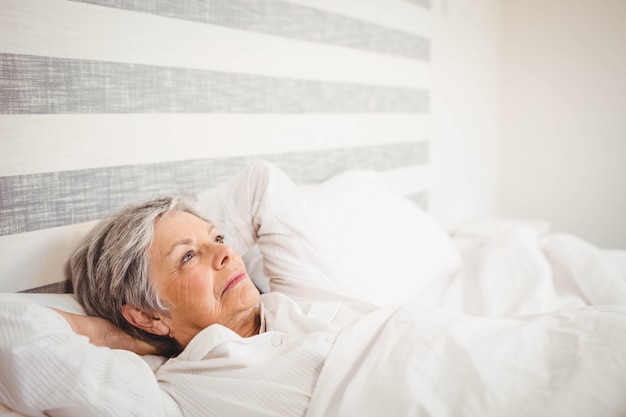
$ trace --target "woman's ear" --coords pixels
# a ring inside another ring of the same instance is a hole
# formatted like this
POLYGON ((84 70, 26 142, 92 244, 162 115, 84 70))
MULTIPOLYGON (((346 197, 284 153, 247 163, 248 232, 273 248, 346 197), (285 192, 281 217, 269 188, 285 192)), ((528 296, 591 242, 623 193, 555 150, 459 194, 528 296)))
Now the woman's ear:
POLYGON ((122 306, 121 311, 122 315, 131 325, 149 333, 151 333, 160 336, 165 336, 169 335, 170 331, 169 327, 158 317, 151 313, 148 313, 135 307, 126 304, 122 306))

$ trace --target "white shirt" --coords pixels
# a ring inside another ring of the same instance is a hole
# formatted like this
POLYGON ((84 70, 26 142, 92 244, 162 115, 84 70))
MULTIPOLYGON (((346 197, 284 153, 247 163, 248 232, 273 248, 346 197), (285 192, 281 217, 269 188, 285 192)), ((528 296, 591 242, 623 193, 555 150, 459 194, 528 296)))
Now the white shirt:
POLYGON ((208 408, 215 415, 258 416, 301 416, 305 414, 327 356, 344 325, 360 315, 343 302, 321 302, 313 304, 305 311, 295 302, 282 294, 272 293, 262 296, 262 302, 264 331, 256 336, 245 338, 220 325, 211 326, 198 334, 178 357, 171 359, 158 369, 156 373, 159 383, 180 405, 186 416, 206 416, 208 408))

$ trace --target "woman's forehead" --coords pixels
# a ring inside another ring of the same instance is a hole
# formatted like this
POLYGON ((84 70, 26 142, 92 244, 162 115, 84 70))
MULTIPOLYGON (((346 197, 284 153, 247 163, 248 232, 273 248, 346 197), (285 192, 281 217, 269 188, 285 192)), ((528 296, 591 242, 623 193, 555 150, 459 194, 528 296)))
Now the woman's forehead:
POLYGON ((153 244, 171 244, 184 239, 191 239, 198 236, 205 236, 218 231, 213 225, 202 219, 190 213, 180 211, 176 211, 167 214, 155 222, 154 231, 154 237, 153 244))

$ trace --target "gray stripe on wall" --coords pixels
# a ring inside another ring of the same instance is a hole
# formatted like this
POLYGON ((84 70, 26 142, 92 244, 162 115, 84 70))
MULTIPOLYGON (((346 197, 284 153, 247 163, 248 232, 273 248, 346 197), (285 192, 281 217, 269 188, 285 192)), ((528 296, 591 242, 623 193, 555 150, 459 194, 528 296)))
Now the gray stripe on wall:
POLYGON ((74 1, 192 21, 217 25, 289 38, 354 48, 407 57, 420 60, 429 60, 430 44, 428 39, 420 36, 308 7, 277 0, 208 0, 204 1, 190 0, 72 0, 74 1))
POLYGON ((426 90, 377 86, 347 83, 289 79, 266 76, 145 65, 10 54, 0 54, 0 114, 57 114, 102 113, 307 113, 427 112, 429 107, 429 94, 426 90))
POLYGON ((428 142, 414 142, 371 147, 325 150, 311 152, 219 159, 210 159, 115 167, 23 175, 0 178, 0 235, 8 235, 96 220, 130 202, 167 194, 178 194, 193 197, 200 191, 215 186, 236 173, 253 159, 264 158, 273 162, 299 183, 315 182, 323 180, 343 170, 357 168, 383 170, 398 167, 422 164, 428 162, 428 142))

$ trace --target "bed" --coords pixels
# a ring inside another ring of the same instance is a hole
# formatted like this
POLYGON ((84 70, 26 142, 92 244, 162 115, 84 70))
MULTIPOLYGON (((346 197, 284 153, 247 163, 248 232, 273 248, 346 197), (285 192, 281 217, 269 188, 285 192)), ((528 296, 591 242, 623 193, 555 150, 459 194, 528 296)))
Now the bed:
MULTIPOLYGON (((391 178, 397 187, 399 172, 350 169, 319 183, 300 185, 321 236, 320 245, 338 276, 337 291, 382 306, 380 314, 346 330, 324 367, 307 415, 379 415, 388 411, 395 415, 620 415, 626 412, 626 401, 623 396, 626 380, 626 252, 602 250, 576 237, 565 234, 538 235, 525 227, 503 227, 482 235, 452 237, 416 203, 389 186, 391 178), (356 367, 345 355, 360 357, 356 367), (365 351, 354 352, 354 346, 368 346, 365 351), (395 327, 386 323, 394 316, 395 327), (410 333, 406 326, 418 327, 410 333), (372 239, 372 230, 380 231, 372 239)), ((75 312, 82 311, 72 294, 2 293, 0 304, 31 303, 51 306, 75 312)), ((29 409, 18 401, 23 387, 18 389, 19 372, 50 372, 45 369, 24 369, 2 366, 0 382, 3 401, 29 409)), ((249 271, 260 290, 267 287, 259 252, 251 251, 245 256, 249 271)), ((50 415, 85 415, 97 401, 96 396, 78 408, 50 411, 50 415)), ((1 361, 11 365, 12 346, 2 343, 1 361)), ((16 317, 0 316, 0 325, 9 331, 8 320, 16 317)), ((158 368, 159 358, 145 357, 145 362, 158 368)), ((211 189, 198 193, 199 202, 210 197, 211 189)), ((47 325, 45 319, 41 321, 42 339, 47 325)), ((51 362, 67 360, 62 357, 50 357, 51 362)))
MULTIPOLYGON (((0 307, 18 303, 41 313, 40 305, 80 312, 66 271, 69 254, 99 219, 127 202, 173 192, 203 201, 212 190, 255 158, 273 162, 300 186, 322 239, 320 245, 340 279, 335 283, 337 292, 383 306, 381 315, 346 333, 346 340, 360 340, 371 349, 355 352, 346 341, 339 350, 364 358, 354 369, 340 353, 329 358, 308 416, 523 415, 611 416, 626 415, 626 252, 603 250, 569 234, 538 234, 531 228, 504 225, 482 233, 452 233, 444 229, 428 209, 432 186, 431 40, 435 27, 429 0, 351 2, 302 0, 255 2, 224 0, 170 2, 89 0, 9 0, 0 11, 0 133, 3 143, 0 168, 0 307), (380 323, 393 315, 400 324, 379 334, 380 323), (378 230, 379 245, 372 245, 371 230, 378 230), (416 338, 404 337, 410 321, 416 338), (403 315, 422 318, 402 321, 403 315)), ((43 372, 47 370, 4 366, 16 352, 7 343, 0 343, 0 409, 4 415, 90 415, 99 397, 73 398, 71 383, 32 404, 21 402, 28 388, 18 384, 21 372, 43 372)), ((260 253, 253 250, 245 256, 248 268, 260 290, 268 291, 260 253)), ((45 334, 46 314, 31 330, 45 334)), ((162 359, 145 356, 147 366, 157 369, 162 359)), ((50 358, 60 368, 67 357, 50 358)), ((0 314, 0 327, 9 319, 0 314)))

